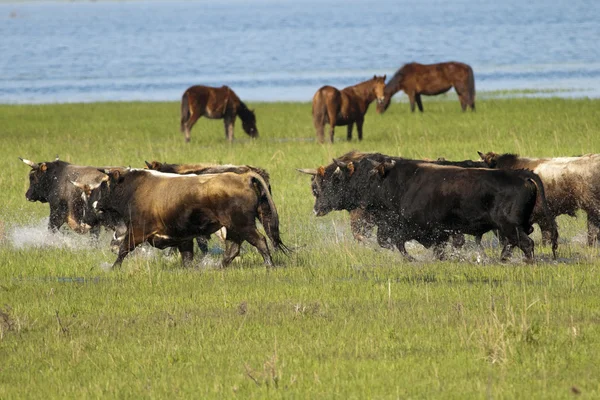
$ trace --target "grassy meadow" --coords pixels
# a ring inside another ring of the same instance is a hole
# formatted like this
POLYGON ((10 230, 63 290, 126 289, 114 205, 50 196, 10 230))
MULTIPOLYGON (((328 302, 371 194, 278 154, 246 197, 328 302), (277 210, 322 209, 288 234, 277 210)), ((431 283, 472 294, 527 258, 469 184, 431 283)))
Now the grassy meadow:
POLYGON ((186 144, 179 130, 179 103, 105 103, 54 105, 0 105, 0 110, 0 398, 164 397, 197 398, 542 398, 600 398, 600 254, 585 246, 585 216, 559 218, 559 261, 552 261, 550 248, 536 245, 537 264, 526 265, 517 249, 510 263, 501 264, 493 235, 485 235, 487 259, 478 264, 469 236, 467 246, 443 262, 434 261, 432 252, 416 244, 408 250, 418 260, 409 264, 396 252, 353 242, 346 211, 315 218, 309 176, 298 173, 295 168, 315 168, 352 149, 417 158, 477 159, 477 151, 514 152, 529 156, 568 156, 600 151, 600 100, 541 98, 484 99, 477 102, 477 113, 461 113, 458 101, 424 97, 425 114, 410 114, 408 103, 394 103, 383 117, 372 106, 366 118, 363 141, 346 141, 346 127, 337 128, 335 144, 316 144, 309 103, 249 103, 256 110, 260 139, 250 141, 237 121, 234 144, 226 143, 222 121, 201 119, 192 130, 192 143, 186 144), (40 162, 53 160, 57 156, 75 164, 144 167, 144 161, 233 163, 261 166, 269 171, 284 241, 295 251, 289 256, 274 254, 277 269, 267 270, 255 249, 245 243, 240 257, 227 269, 219 269, 221 242, 211 240, 212 254, 189 269, 181 268, 178 256, 142 247, 126 258, 120 270, 105 270, 117 257, 108 249, 109 232, 96 243, 67 230, 53 237, 46 232, 48 205, 26 201, 28 167, 17 156, 40 162))

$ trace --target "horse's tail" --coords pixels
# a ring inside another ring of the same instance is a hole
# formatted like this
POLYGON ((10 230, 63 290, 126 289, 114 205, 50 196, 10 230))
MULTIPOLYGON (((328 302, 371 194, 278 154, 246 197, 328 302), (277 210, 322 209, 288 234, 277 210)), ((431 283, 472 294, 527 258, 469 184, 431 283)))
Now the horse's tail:
POLYGON ((190 120, 191 114, 189 104, 188 91, 186 90, 182 96, 181 105, 181 115, 180 130, 182 133, 185 132, 185 127, 186 123, 190 120))
POLYGON ((271 195, 269 186, 263 178, 262 176, 255 172, 251 172, 252 181, 259 190, 260 195, 259 202, 259 219, 266 233, 276 250, 280 250, 285 253, 288 253, 289 249, 282 241, 279 230, 279 222, 278 213, 271 195))
POLYGON ((475 108, 475 83, 473 70, 469 65, 468 68, 468 74, 467 81, 469 97, 469 105, 474 112, 475 108))

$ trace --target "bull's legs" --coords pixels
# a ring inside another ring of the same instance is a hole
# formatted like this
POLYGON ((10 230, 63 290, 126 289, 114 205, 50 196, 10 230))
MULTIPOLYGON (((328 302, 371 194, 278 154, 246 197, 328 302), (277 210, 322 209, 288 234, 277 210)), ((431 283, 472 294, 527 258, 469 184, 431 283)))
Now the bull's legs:
POLYGON ((594 212, 588 211, 587 214, 587 242, 588 246, 593 246, 597 244, 600 240, 600 216, 594 212))
POLYGON ((208 243, 210 236, 204 236, 206 235, 195 237, 200 250, 202 253, 202 255, 206 255, 208 252, 208 243))
POLYGON ((256 247, 259 252, 263 258, 264 262, 267 267, 273 267, 274 265, 272 261, 266 239, 255 229, 247 234, 245 238, 249 243, 256 247))
POLYGON ((353 123, 349 123, 347 126, 347 141, 351 141, 352 137, 353 123))
POLYGON ((433 249, 434 255, 437 259, 441 261, 445 259, 445 242, 441 242, 443 243, 437 243, 435 244, 433 249))
POLYGON ((238 256, 240 252, 241 244, 237 239, 234 241, 229 239, 226 243, 226 248, 222 262, 222 267, 224 268, 228 266, 234 258, 238 256))
POLYGON ((65 221, 65 217, 62 213, 55 211, 53 213, 52 209, 50 213, 49 220, 48 228, 52 233, 56 233, 65 221))
POLYGON ((463 247, 465 243, 465 239, 464 234, 458 233, 457 234, 453 234, 451 237, 451 241, 452 247, 457 248, 455 249, 461 248, 463 247))
POLYGON ((538 224, 542 233, 542 244, 546 245, 551 242, 553 257, 555 260, 557 256, 556 252, 558 245, 558 232, 555 218, 549 217, 541 220, 538 224))
POLYGON ((179 244, 177 247, 181 255, 182 261, 182 266, 185 267, 189 266, 193 260, 193 240, 189 240, 179 244))
POLYGON ((117 258, 113 264, 112 269, 114 269, 121 266, 122 262, 127 255, 141 242, 136 243, 135 238, 132 232, 128 230, 125 236, 125 239, 121 242, 117 258))
POLYGON ((374 226, 371 222, 367 220, 367 216, 365 210, 358 208, 350 211, 350 223, 351 229, 354 239, 360 242, 365 241, 367 237, 369 237, 374 226))
POLYGON ((397 248, 407 261, 409 261, 411 262, 416 260, 411 256, 408 253, 405 247, 405 243, 407 242, 403 239, 399 239, 397 240, 396 241, 396 246, 397 248))
POLYGON ((510 256, 510 251, 511 247, 515 246, 520 248, 523 252, 526 258, 526 262, 531 263, 534 261, 534 242, 521 227, 514 227, 508 231, 500 233, 504 238, 506 244, 502 252, 501 260, 506 261, 510 256))
MULTIPOLYGON (((421 100, 421 94, 417 93, 415 93, 415 100, 417 105, 420 112, 424 112, 423 107, 421 100)), ((414 106, 413 107, 414 109, 414 106)))

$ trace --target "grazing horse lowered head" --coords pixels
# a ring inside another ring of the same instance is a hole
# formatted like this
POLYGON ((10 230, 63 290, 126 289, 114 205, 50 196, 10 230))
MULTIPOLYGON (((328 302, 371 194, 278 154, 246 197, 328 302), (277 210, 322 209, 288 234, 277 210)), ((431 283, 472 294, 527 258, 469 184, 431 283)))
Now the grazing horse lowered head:
POLYGON ((463 112, 468 106, 475 111, 475 86, 473 70, 469 65, 458 62, 448 62, 425 65, 413 62, 402 66, 394 75, 387 84, 385 88, 385 99, 377 105, 377 113, 383 113, 389 107, 392 96, 399 91, 403 90, 409 97, 411 112, 415 111, 415 102, 422 113, 423 111, 421 95, 436 95, 444 93, 454 87, 457 93, 463 112))
POLYGON ((355 85, 344 88, 341 91, 331 86, 324 86, 319 89, 313 97, 312 108, 313 122, 316 130, 318 143, 324 143, 324 127, 327 122, 330 126, 330 141, 333 142, 334 136, 334 130, 336 126, 347 126, 347 139, 351 141, 353 125, 356 123, 358 134, 358 139, 362 140, 362 129, 364 121, 364 116, 371 102, 377 99, 378 103, 384 100, 384 92, 386 75, 382 77, 373 76, 373 78, 355 85))
POLYGON ((185 135, 186 142, 190 142, 190 130, 201 116, 211 119, 224 119, 225 135, 228 140, 232 142, 234 135, 234 127, 236 115, 242 120, 242 126, 244 130, 250 137, 254 138, 258 137, 259 133, 257 128, 255 115, 253 110, 250 110, 228 86, 223 86, 219 88, 197 85, 187 89, 182 96, 181 107, 181 120, 180 129, 185 135))

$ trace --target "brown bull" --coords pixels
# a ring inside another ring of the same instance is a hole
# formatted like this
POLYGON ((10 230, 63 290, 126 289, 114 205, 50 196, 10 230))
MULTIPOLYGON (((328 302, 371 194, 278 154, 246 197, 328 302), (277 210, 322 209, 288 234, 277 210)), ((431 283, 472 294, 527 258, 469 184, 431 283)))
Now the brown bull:
MULTIPOLYGON (((539 175, 544 185, 549 208, 554 218, 564 214, 575 217, 577 210, 581 209, 587 213, 588 231, 587 243, 591 246, 600 239, 600 154, 590 154, 579 157, 535 158, 527 158, 512 154, 500 154, 489 152, 485 154, 478 152, 484 162, 488 164, 490 168, 507 169, 528 169, 539 175)), ((548 241, 548 229, 540 224, 544 241, 548 241)))
POLYGON ((422 113, 423 107, 421 100, 421 95, 436 95, 444 93, 454 87, 457 93, 463 112, 468 107, 475 111, 475 84, 473 70, 469 65, 458 62, 448 62, 426 65, 413 62, 405 65, 398 70, 386 85, 384 100, 377 105, 377 113, 383 113, 389 107, 392 96, 399 91, 404 91, 409 97, 411 112, 415 111, 415 102, 422 113))
MULTIPOLYGON (((146 165, 150 170, 154 170, 165 173, 173 173, 181 175, 195 174, 196 175, 216 174, 228 172, 239 174, 244 174, 249 172, 253 172, 261 176, 269 188, 271 194, 270 177, 267 171, 261 168, 247 165, 235 165, 227 164, 223 165, 206 163, 196 164, 169 164, 156 161, 149 162, 145 161, 146 165)), ((265 196, 261 196, 259 211, 259 219, 265 230, 275 249, 287 252, 288 248, 283 243, 278 230, 274 231, 271 230, 272 225, 270 221, 272 217, 268 200, 265 196)), ((205 252, 207 251, 207 244, 208 238, 198 238, 198 243, 201 249, 205 252)))
POLYGON ((197 85, 187 89, 182 96, 181 105, 181 116, 180 129, 185 135, 186 142, 190 142, 190 131, 194 125, 201 116, 211 119, 224 119, 225 136, 229 141, 233 141, 234 135, 234 127, 236 116, 242 120, 242 126, 245 132, 253 138, 258 137, 258 130, 256 126, 256 120, 254 112, 247 107, 245 103, 241 101, 234 91, 227 86, 223 86, 219 88, 197 85))
POLYGON ((381 101, 383 100, 386 75, 382 77, 373 76, 373 78, 355 85, 339 90, 331 86, 323 86, 313 95, 312 108, 313 122, 316 130, 318 143, 324 143, 324 127, 327 122, 330 126, 330 143, 334 141, 334 131, 336 126, 347 126, 347 140, 351 140, 353 125, 356 123, 358 134, 358 139, 362 141, 364 117, 371 102, 375 100, 381 101))
POLYGON ((124 220, 127 230, 116 260, 113 267, 120 266, 124 258, 139 244, 147 242, 158 248, 176 247, 181 251, 183 264, 187 265, 193 258, 193 238, 203 235, 210 235, 224 226, 227 230, 228 245, 222 262, 225 267, 238 255, 243 241, 247 241, 259 250, 267 266, 273 266, 266 240, 256 229, 255 219, 258 217, 260 196, 267 196, 272 215, 271 228, 277 231, 279 223, 277 211, 264 181, 258 174, 251 172, 244 174, 225 173, 213 175, 178 175, 161 173, 154 171, 136 169, 107 171, 110 179, 101 185, 97 198, 92 198, 94 208, 100 212, 115 212, 124 220))

